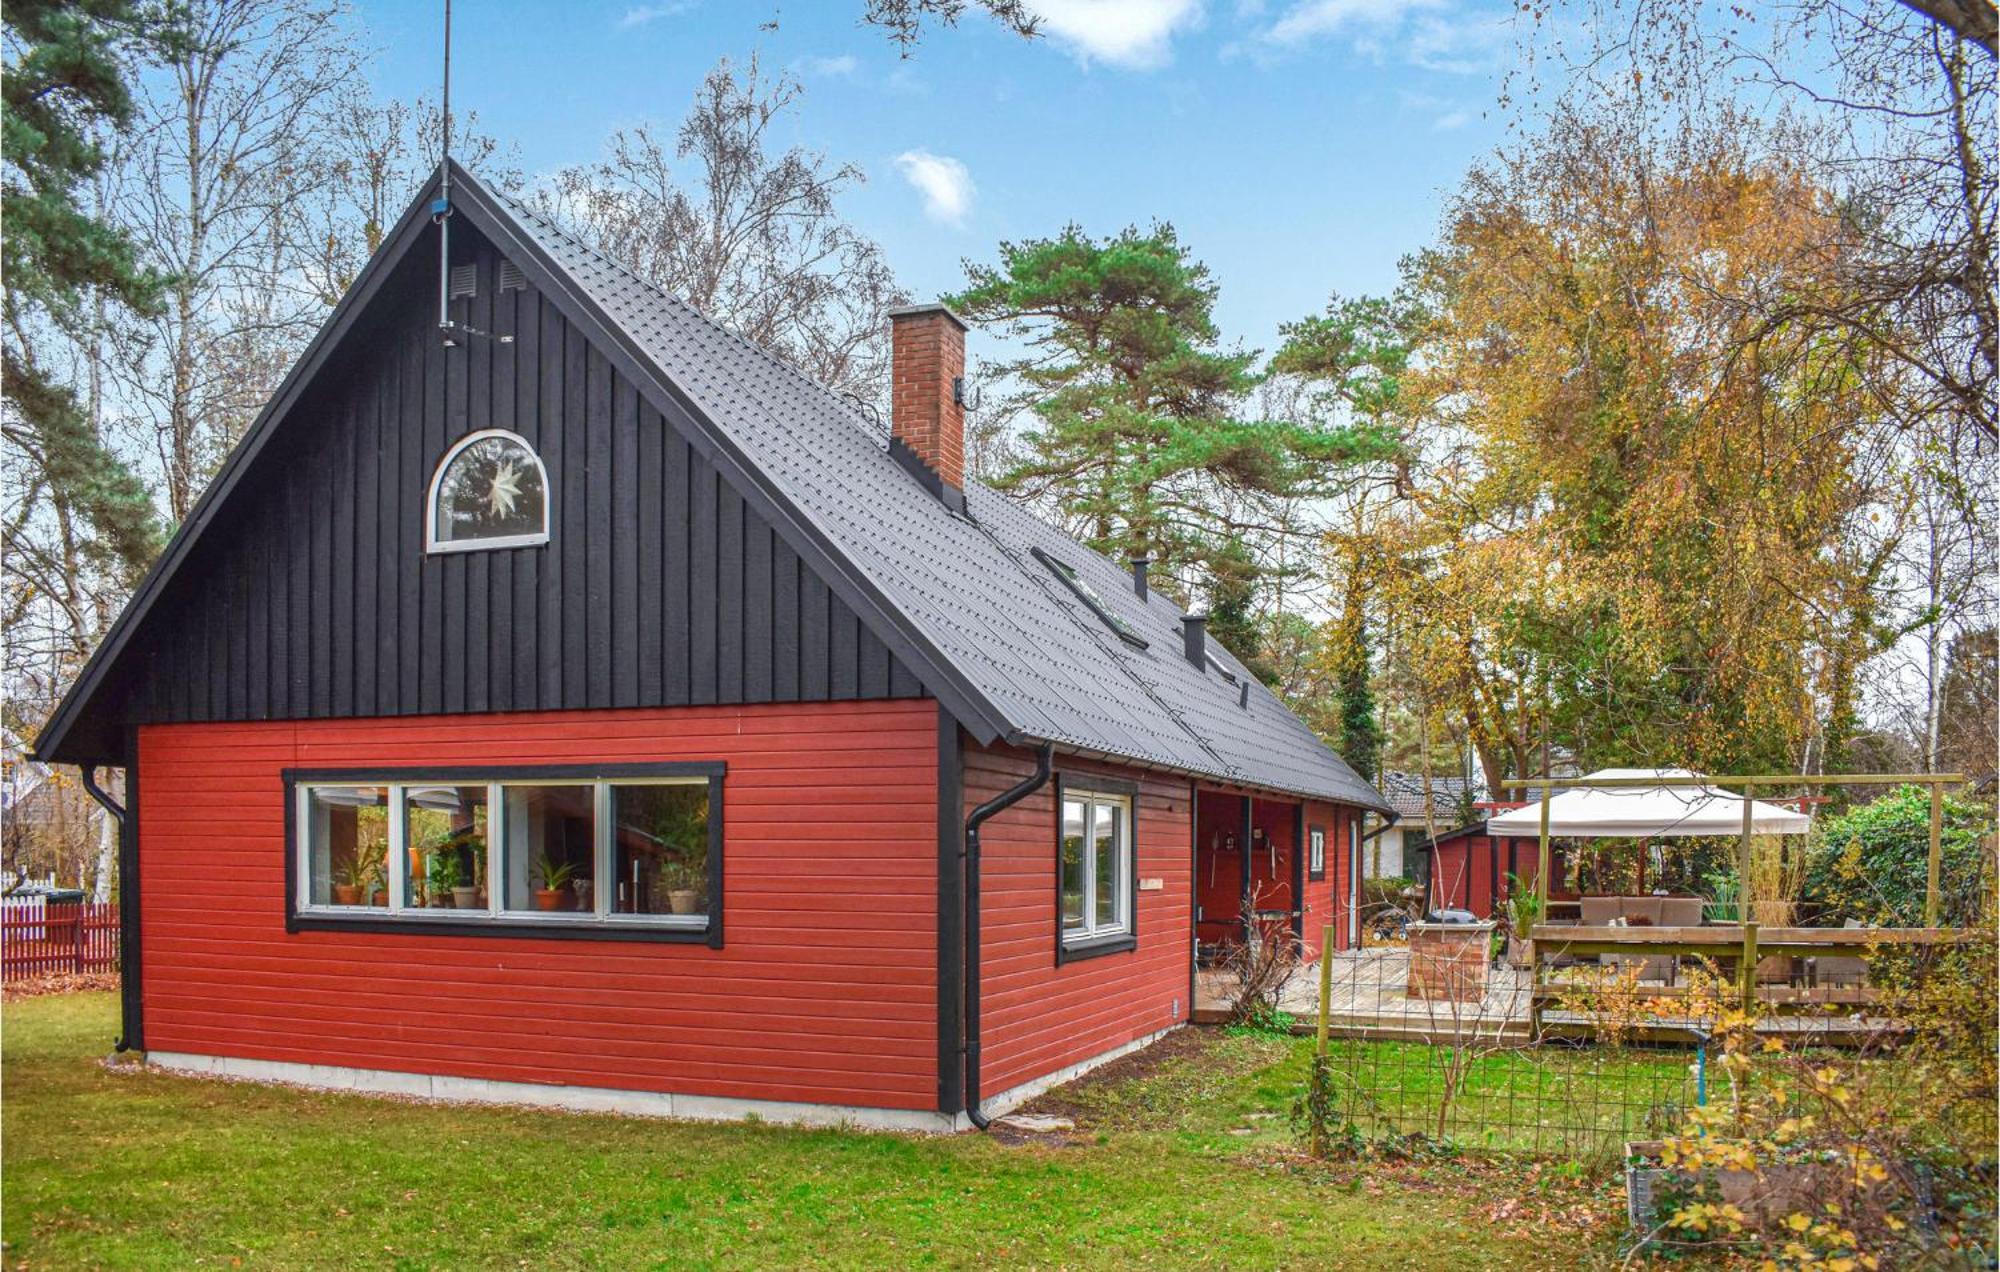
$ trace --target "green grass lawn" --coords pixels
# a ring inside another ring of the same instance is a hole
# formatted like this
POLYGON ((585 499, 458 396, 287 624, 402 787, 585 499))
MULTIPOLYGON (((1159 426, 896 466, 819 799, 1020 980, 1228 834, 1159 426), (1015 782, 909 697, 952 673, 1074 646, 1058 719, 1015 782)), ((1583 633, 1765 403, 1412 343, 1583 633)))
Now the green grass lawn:
POLYGON ((1301 1043, 1212 1035, 1178 1044, 1172 1058, 1073 1087, 1057 1097, 1080 1121, 1068 1143, 1007 1143, 988 1136, 912 1137, 419 1104, 108 1069, 99 1062, 116 1027, 116 998, 99 992, 24 1000, 4 1007, 4 1238, 10 1267, 361 1266, 958 1266, 978 1263, 1047 1266, 1574 1266, 1607 1257, 1616 1234, 1603 1222, 1573 1220, 1580 1205, 1608 1211, 1601 1188, 1509 1167, 1311 1165, 1293 1155, 1284 1119, 1305 1057, 1301 1043), (1535 1222, 1524 1215, 1561 1211, 1570 1221, 1535 1222))

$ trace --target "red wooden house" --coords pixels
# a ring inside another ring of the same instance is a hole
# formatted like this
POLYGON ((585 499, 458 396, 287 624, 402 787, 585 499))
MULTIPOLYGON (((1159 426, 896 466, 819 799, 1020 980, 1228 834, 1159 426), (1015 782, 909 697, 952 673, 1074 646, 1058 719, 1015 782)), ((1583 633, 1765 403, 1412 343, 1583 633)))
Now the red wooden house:
POLYGON ((1147 588, 1144 568, 1105 561, 963 475, 961 323, 938 305, 893 314, 894 421, 886 439, 853 407, 454 168, 410 208, 231 457, 37 742, 43 759, 126 770, 122 872, 128 928, 123 1044, 170 1068, 464 1099, 942 1129, 967 1124, 1188 1020, 1197 941, 1230 940, 1248 884, 1267 920, 1349 939, 1357 822, 1383 802, 1190 617, 1147 588))

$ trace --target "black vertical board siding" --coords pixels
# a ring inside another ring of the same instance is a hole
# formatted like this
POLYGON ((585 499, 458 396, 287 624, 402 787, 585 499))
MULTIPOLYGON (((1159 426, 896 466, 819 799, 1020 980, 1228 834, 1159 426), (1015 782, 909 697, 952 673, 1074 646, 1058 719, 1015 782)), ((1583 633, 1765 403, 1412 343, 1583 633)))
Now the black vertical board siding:
POLYGON ((774 701, 796 701, 800 693, 799 670, 800 629, 799 586, 801 563, 790 547, 774 534, 772 538, 772 610, 771 617, 773 678, 771 696, 774 701))
POLYGON ((563 355, 564 384, 561 433, 562 437, 564 504, 561 525, 564 534, 555 546, 563 558, 562 618, 566 625, 563 664, 563 702, 586 705, 586 670, 591 632, 601 621, 589 611, 586 592, 588 544, 585 515, 585 493, 588 469, 586 345, 573 329, 566 331, 563 355))
MULTIPOLYGON (((308 540, 310 579, 307 608, 311 639, 309 692, 314 716, 334 715, 332 692, 332 644, 336 633, 331 618, 334 539, 332 482, 319 475, 330 472, 333 461, 333 439, 328 429, 316 436, 307 484, 311 499, 310 534, 308 540)), ((321 421, 331 420, 331 416, 316 413, 321 421)))
MULTIPOLYGON (((466 564, 467 603, 460 620, 465 630, 465 709, 474 713, 494 709, 489 660, 491 619, 489 605, 497 559, 505 553, 478 552, 461 554, 466 564)), ((465 374, 465 419, 454 441, 468 433, 499 425, 492 417, 491 381, 497 341, 489 336, 467 334, 460 343, 465 374)), ((481 253, 476 262, 476 293, 464 302, 470 326, 477 332, 494 332, 492 297, 498 274, 490 253, 481 253)))
POLYGON ((689 553, 690 701, 698 705, 717 702, 717 629, 718 625, 717 550, 717 476, 709 465, 690 455, 689 553))
POLYGON ((664 585, 663 538, 664 421, 641 401, 637 403, 635 450, 637 470, 635 488, 637 507, 631 557, 634 577, 632 621, 636 628, 637 679, 634 688, 639 702, 657 703, 663 700, 662 614, 666 603, 662 591, 664 585))
POLYGON ((586 344, 553 304, 533 291, 497 292, 497 261, 481 244, 480 296, 456 308, 472 325, 515 340, 465 335, 448 350, 435 329, 435 275, 421 271, 389 288, 226 506, 217 512, 217 528, 139 633, 123 709, 138 721, 328 717, 921 695, 919 682, 691 446, 681 428, 586 344), (553 541, 542 547, 429 555, 424 551, 429 484, 446 449, 470 431, 490 427, 514 430, 536 448, 547 470, 553 541))
POLYGON ((379 433, 378 405, 379 383, 371 378, 357 386, 359 408, 354 443, 354 599, 353 711, 360 716, 374 713, 376 698, 377 607, 373 603, 372 575, 377 563, 376 538, 382 519, 375 458, 379 433))
MULTIPOLYGON (((354 556, 358 504, 351 484, 344 498, 329 498, 332 569, 329 577, 331 709, 336 716, 354 714, 354 648, 355 624, 354 585, 355 581, 354 556)), ((330 449, 331 471, 353 472, 356 452, 355 430, 359 415, 358 405, 350 395, 336 416, 342 425, 330 449)))
POLYGON ((538 638, 538 706, 546 709, 566 701, 564 678, 565 631, 563 609, 566 585, 566 561, 562 546, 569 532, 569 502, 566 484, 567 467, 562 440, 565 401, 565 324, 554 306, 538 297, 536 305, 541 347, 538 424, 538 453, 548 471, 551 529, 562 537, 538 550, 538 568, 541 574, 538 638))
POLYGON ((773 699, 772 545, 774 536, 769 526, 746 512, 743 523, 744 553, 742 633, 743 650, 741 698, 745 701, 769 701, 773 699))
POLYGON ((420 519, 421 514, 403 498, 403 468, 400 461, 399 414, 402 357, 386 359, 375 388, 379 411, 375 459, 379 522, 376 528, 376 556, 373 569, 377 641, 375 697, 371 708, 376 715, 392 713, 399 694, 398 603, 406 519, 420 519))
POLYGON ((717 638, 717 701, 730 702, 742 700, 744 659, 743 640, 744 547, 742 528, 744 509, 740 496, 726 484, 717 483, 717 638))
POLYGON ((661 617, 663 640, 663 703, 672 706, 691 701, 692 669, 692 607, 690 567, 692 510, 691 448, 676 434, 668 433, 664 441, 663 524, 674 527, 676 532, 666 536, 663 546, 663 610, 661 617))
POLYGON ((611 704, 621 706, 639 705, 644 699, 641 693, 639 607, 641 599, 636 530, 639 524, 638 394, 636 389, 621 378, 615 386, 610 455, 611 459, 609 515, 612 526, 629 528, 626 534, 609 534, 611 573, 610 599, 612 658, 611 704))
POLYGON ((858 654, 859 672, 859 696, 865 699, 877 699, 886 697, 889 691, 889 669, 890 655, 886 646, 866 626, 860 626, 858 654))
POLYGON ((859 696, 860 681, 858 668, 859 621, 845 606, 834 604, 830 615, 829 664, 829 695, 836 699, 845 699, 859 696))
MULTIPOLYGON (((515 555, 512 600, 513 702, 514 709, 534 709, 540 703, 538 673, 539 641, 538 593, 541 563, 549 550, 544 547, 515 555)), ((540 453, 545 449, 540 425, 540 381, 538 375, 541 322, 536 295, 517 290, 510 294, 510 312, 515 338, 512 360, 515 376, 511 392, 516 411, 516 430, 540 453)))
POLYGON ((587 602, 589 609, 588 648, 585 706, 600 707, 612 706, 612 567, 615 548, 611 511, 615 494, 612 476, 612 373, 608 362, 598 350, 590 348, 587 357, 586 485, 596 496, 585 500, 588 581, 587 602))
MULTIPOLYGON (((426 555, 419 566, 422 577, 418 631, 421 642, 418 711, 428 714, 443 710, 442 666, 443 648, 443 565, 448 557, 426 555)), ((421 431, 421 459, 427 490, 430 476, 443 455, 445 432, 445 351, 435 330, 419 342, 423 351, 421 431)))
POLYGON ((405 503, 394 541, 399 547, 395 593, 395 624, 398 641, 398 663, 395 701, 404 704, 417 703, 420 696, 420 629, 425 521, 429 514, 426 499, 430 472, 421 429, 424 372, 423 343, 430 335, 417 326, 400 331, 397 364, 398 418, 396 428, 397 486, 405 503))
POLYGON ((824 700, 830 697, 828 674, 832 644, 830 613, 832 599, 827 584, 809 571, 802 569, 799 576, 800 609, 800 698, 804 700, 824 700))

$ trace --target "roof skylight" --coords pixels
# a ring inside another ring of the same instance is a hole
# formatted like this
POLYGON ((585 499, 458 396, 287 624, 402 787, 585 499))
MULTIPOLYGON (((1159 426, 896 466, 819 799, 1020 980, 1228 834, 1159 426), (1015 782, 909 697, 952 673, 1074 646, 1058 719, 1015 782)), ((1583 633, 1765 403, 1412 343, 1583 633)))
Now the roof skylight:
POLYGON ((1043 564, 1062 582, 1108 627, 1127 645, 1140 649, 1148 648, 1148 642, 1123 618, 1112 611, 1093 587, 1072 567, 1036 547, 1031 549, 1032 555, 1043 564))

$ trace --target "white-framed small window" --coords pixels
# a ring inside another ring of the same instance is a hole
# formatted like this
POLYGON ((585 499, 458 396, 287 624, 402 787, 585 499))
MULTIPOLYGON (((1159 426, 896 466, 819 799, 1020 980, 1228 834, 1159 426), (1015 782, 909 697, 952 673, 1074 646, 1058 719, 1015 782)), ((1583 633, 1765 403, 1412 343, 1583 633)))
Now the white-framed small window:
POLYGON ((287 772, 291 812, 287 847, 293 873, 293 921, 308 926, 385 923, 454 931, 511 929, 605 935, 632 928, 720 942, 722 767, 718 762, 619 766, 602 773, 556 766, 539 769, 287 772))
POLYGON ((432 553, 523 547, 543 544, 549 540, 550 494, 546 470, 533 448, 519 435, 503 429, 486 429, 466 435, 450 447, 433 472, 426 505, 426 547, 432 553))
POLYGON ((1133 800, 1131 794, 1065 782, 1060 789, 1060 818, 1058 864, 1058 889, 1060 940, 1065 949, 1122 944, 1133 936, 1134 870, 1133 800))

